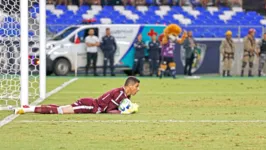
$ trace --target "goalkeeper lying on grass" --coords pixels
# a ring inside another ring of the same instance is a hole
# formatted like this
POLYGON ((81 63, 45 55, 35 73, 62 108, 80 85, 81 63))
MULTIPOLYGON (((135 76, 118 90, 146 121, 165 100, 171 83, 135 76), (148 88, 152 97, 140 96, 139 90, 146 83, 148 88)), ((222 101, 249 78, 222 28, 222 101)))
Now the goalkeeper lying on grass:
POLYGON ((135 95, 139 90, 139 88, 140 80, 134 77, 128 77, 125 82, 124 86, 119 88, 116 88, 105 93, 103 95, 96 99, 92 98, 82 98, 70 105, 61 106, 53 105, 28 106, 23 106, 23 108, 19 108, 15 109, 15 114, 33 113, 50 114, 70 114, 91 113, 96 114, 100 113, 121 114, 129 114, 134 113, 138 111, 138 105, 134 103, 131 103, 130 99, 131 95, 135 95))

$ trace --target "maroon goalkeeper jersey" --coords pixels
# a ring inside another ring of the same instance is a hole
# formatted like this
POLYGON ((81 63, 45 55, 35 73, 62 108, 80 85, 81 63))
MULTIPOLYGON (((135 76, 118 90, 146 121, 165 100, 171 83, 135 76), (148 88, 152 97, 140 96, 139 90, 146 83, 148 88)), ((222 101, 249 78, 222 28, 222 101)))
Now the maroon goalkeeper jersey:
POLYGON ((126 98, 130 98, 130 96, 127 96, 123 87, 119 87, 121 88, 116 88, 109 91, 104 94, 97 99, 98 105, 101 110, 97 110, 103 112, 108 112, 114 110, 118 110, 118 107, 122 100, 126 98))

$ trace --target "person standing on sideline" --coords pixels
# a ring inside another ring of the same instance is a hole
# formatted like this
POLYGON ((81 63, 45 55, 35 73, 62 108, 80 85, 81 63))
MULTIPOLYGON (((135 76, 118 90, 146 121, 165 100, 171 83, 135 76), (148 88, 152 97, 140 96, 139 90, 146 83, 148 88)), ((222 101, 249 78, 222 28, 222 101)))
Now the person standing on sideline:
POLYGON ((229 29, 225 34, 226 36, 225 40, 223 40, 220 46, 220 51, 223 57, 223 77, 227 76, 230 77, 231 77, 230 70, 231 72, 232 64, 234 59, 235 47, 234 41, 232 39, 232 33, 229 29))
POLYGON ((264 33, 263 38, 259 43, 260 50, 259 55, 260 56, 259 61, 259 65, 258 74, 259 78, 261 76, 264 65, 266 62, 266 33, 264 33))
POLYGON ((137 41, 134 44, 135 52, 134 63, 132 73, 134 76, 138 70, 139 75, 142 76, 143 76, 143 66, 145 58, 145 50, 146 46, 142 39, 142 35, 140 33, 137 37, 137 41))
POLYGON ((98 53, 98 47, 100 44, 99 38, 98 37, 94 35, 94 30, 92 29, 90 29, 88 33, 89 35, 85 38, 85 42, 87 47, 87 60, 86 71, 86 75, 88 75, 88 71, 91 64, 91 61, 93 61, 93 68, 94 76, 98 76, 98 74, 96 72, 96 66, 98 54, 97 51, 98 53))
POLYGON ((117 49, 117 45, 115 39, 111 34, 110 28, 106 28, 106 35, 102 37, 101 48, 103 52, 104 56, 104 60, 103 75, 106 76, 107 64, 109 60, 109 62, 111 72, 111 76, 115 76, 114 71, 114 56, 117 49))
POLYGON ((151 37, 151 40, 148 45, 149 49, 148 47, 149 55, 150 71, 151 72, 150 76, 153 76, 154 73, 157 77, 158 75, 158 69, 160 61, 160 57, 161 45, 159 41, 159 40, 155 39, 157 38, 157 33, 152 30, 147 34, 151 37))
POLYGON ((252 72, 254 61, 255 51, 257 47, 256 46, 256 42, 254 37, 255 35, 256 30, 252 28, 250 30, 249 28, 248 34, 244 39, 244 43, 243 41, 244 47, 244 52, 242 64, 241 76, 243 77, 244 75, 244 70, 247 64, 248 62, 249 64, 249 69, 248 76, 251 77, 252 77, 252 72))
POLYGON ((185 51, 185 57, 186 61, 185 59, 184 75, 188 75, 190 76, 193 74, 191 73, 194 57, 195 59, 195 53, 194 55, 195 51, 196 43, 193 37, 193 35, 192 31, 189 31, 188 34, 188 36, 184 42, 184 46, 183 44, 185 51))

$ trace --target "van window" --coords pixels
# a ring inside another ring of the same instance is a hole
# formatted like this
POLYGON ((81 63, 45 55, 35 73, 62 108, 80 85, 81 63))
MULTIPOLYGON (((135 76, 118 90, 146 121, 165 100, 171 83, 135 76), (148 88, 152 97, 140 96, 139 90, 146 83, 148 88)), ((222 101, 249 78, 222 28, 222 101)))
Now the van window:
MULTIPOLYGON (((85 32, 86 34, 86 29, 79 31, 78 34, 77 34, 79 39, 81 43, 85 43, 84 42, 86 36, 85 32)), ((75 35, 71 37, 70 40, 73 44, 74 43, 74 39, 76 35, 75 35)))
MULTIPOLYGON (((84 43, 85 42, 85 38, 89 35, 88 34, 90 28, 89 28, 82 30, 78 32, 78 36, 80 40, 81 43, 84 43)), ((91 29, 95 29, 94 30, 94 35, 98 37, 98 28, 93 28, 91 29)), ((73 37, 72 36, 70 40, 73 44, 74 43, 75 35, 73 37)))
POLYGON ((53 38, 52 40, 58 41, 64 39, 66 37, 78 28, 79 27, 71 27, 65 30, 65 31, 58 35, 53 38))

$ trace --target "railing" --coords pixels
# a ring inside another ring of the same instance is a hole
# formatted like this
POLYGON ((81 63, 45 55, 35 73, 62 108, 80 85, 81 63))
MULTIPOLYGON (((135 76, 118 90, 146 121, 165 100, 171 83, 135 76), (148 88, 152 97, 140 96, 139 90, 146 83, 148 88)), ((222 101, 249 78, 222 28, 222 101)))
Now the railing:
MULTIPOLYGON (((199 38, 222 38, 225 36, 225 32, 228 30, 231 30, 233 35, 232 34, 233 38, 241 38, 245 37, 248 33, 248 31, 250 28, 254 28, 256 31, 255 37, 257 38, 261 38, 266 31, 264 26, 252 25, 238 25, 240 26, 234 25, 225 25, 221 26, 215 25, 190 25, 186 26, 180 25, 181 26, 183 30, 189 30, 193 32, 194 37, 199 38)), ((47 25, 47 36, 50 37, 51 37, 68 27, 71 25, 59 24, 57 25, 47 25)))

